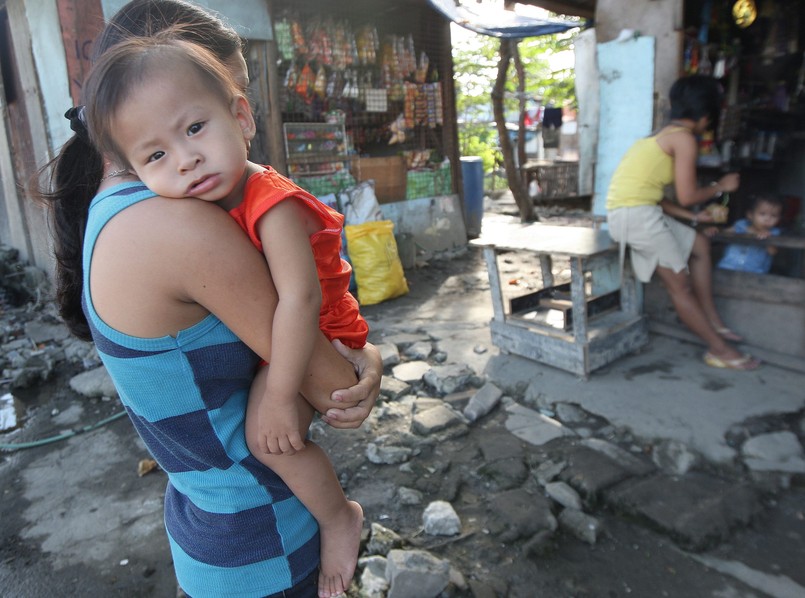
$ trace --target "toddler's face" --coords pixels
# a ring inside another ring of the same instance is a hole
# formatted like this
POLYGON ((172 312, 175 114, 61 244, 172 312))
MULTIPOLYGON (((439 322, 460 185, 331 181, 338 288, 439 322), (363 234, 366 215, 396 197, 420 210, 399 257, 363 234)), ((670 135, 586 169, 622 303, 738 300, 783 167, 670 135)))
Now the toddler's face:
POLYGON ((762 201, 748 215, 748 216, 754 227, 761 230, 769 230, 778 224, 782 211, 781 206, 762 201))
POLYGON ((221 202, 227 210, 238 204, 246 171, 247 155, 247 142, 253 122, 247 101, 229 100, 214 92, 198 73, 188 67, 183 70, 166 69, 141 83, 137 89, 130 93, 115 114, 114 124, 117 144, 124 149, 126 159, 142 181, 154 192, 168 198, 194 197, 206 201, 221 202))

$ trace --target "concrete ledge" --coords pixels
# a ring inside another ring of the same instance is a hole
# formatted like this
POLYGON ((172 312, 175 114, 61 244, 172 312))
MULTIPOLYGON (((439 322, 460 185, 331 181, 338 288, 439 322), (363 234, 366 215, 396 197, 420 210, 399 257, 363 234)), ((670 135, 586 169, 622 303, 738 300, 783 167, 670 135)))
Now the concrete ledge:
POLYGON ((702 550, 724 541, 734 528, 747 525, 757 515, 763 511, 760 493, 749 484, 721 479, 698 473, 692 473, 682 477, 656 476, 624 482, 605 494, 605 501, 616 510, 643 520, 675 539, 680 545, 693 550, 702 550))
MULTIPOLYGON (((798 371, 805 371, 805 280, 768 274, 760 275, 751 273, 716 270, 713 277, 715 302, 721 316, 730 327, 746 339, 741 346, 767 362, 798 371)), ((702 345, 700 339, 694 335, 679 321, 668 294, 656 275, 649 284, 644 285, 644 312, 649 318, 650 330, 702 345)))

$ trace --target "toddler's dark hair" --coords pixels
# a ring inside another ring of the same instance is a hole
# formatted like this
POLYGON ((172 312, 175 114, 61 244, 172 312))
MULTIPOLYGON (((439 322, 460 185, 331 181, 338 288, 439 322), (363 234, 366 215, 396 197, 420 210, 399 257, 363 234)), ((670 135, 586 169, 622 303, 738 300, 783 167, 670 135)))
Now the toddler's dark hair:
POLYGON ((770 204, 771 206, 778 207, 782 210, 784 207, 784 201, 779 195, 754 195, 750 197, 750 204, 748 210, 749 212, 753 211, 762 203, 770 204))

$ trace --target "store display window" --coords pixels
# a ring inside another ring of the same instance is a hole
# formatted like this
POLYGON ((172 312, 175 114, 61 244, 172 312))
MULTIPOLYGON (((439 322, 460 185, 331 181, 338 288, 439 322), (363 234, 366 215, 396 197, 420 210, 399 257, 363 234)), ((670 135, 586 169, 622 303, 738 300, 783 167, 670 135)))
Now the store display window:
POLYGON ((373 3, 377 10, 384 10, 383 18, 368 14, 337 14, 339 10, 328 4, 327 17, 312 8, 313 2, 298 7, 281 9, 274 18, 278 57, 279 96, 288 173, 299 185, 314 193, 337 193, 362 181, 373 180, 380 203, 453 193, 450 163, 446 158, 443 138, 444 116, 444 92, 438 62, 433 55, 439 43, 417 29, 410 5, 373 3))

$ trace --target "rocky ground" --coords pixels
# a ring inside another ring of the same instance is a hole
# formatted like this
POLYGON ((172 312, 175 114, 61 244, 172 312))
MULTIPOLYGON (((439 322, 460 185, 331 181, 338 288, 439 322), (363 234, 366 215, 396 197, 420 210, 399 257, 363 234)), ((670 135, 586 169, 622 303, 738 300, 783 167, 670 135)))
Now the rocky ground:
MULTIPOLYGON (((556 401, 550 389, 501 377, 476 377, 472 355, 494 349, 483 336, 454 331, 463 323, 460 313, 449 313, 450 297, 465 307, 484 302, 488 287, 481 257, 473 251, 447 262, 430 263, 426 271, 412 273, 412 293, 391 306, 366 308, 366 316, 383 331, 374 338, 394 363, 399 348, 401 364, 389 366, 382 400, 370 425, 350 435, 358 438, 347 448, 330 433, 324 441, 338 466, 347 491, 364 505, 368 519, 396 531, 406 548, 422 548, 447 561, 462 574, 472 596, 553 597, 676 596, 799 596, 805 584, 798 562, 805 537, 805 514, 800 476, 751 476, 741 467, 708 464, 682 445, 657 445, 578 407, 572 395, 556 401), (461 526, 445 536, 428 532, 428 511, 435 501, 446 501, 458 516, 461 526), (462 348, 452 337, 479 339, 462 348), (434 324, 439 313, 446 321, 434 324)), ((793 415, 793 428, 802 437, 802 414, 793 415)), ((511 271, 534 272, 514 262, 511 271)), ((794 434, 796 456, 802 454, 799 439, 794 434)), ((488 319, 472 318, 481 328, 488 319)))
MULTIPOLYGON (((357 431, 337 431, 315 424, 312 437, 329 451, 347 493, 365 507, 367 540, 351 595, 382 598, 491 597, 791 597, 805 595, 805 569, 801 566, 805 536, 805 497, 799 465, 804 426, 802 410, 775 421, 757 422, 753 430, 735 430, 735 441, 782 434, 774 451, 793 439, 797 446, 784 453, 793 471, 751 472, 741 464, 711 463, 680 443, 660 446, 581 407, 571 394, 560 396, 534 384, 492 373, 485 367, 496 353, 486 328, 491 312, 486 271, 478 249, 471 248, 406 272, 411 292, 403 298, 363 309, 387 364, 380 401, 369 420, 357 431)), ((48 301, 24 290, 7 290, 1 312, 0 395, 13 395, 18 426, 0 435, 3 448, 31 441, 34 448, 0 452, 3 495, 0 505, 0 596, 123 596, 174 597, 176 590, 160 520, 164 474, 156 470, 139 477, 135 467, 148 457, 125 419, 112 419, 120 408, 90 346, 68 339, 48 301), (65 436, 39 447, 37 440, 65 436)), ((544 213, 560 224, 567 213, 544 213)), ((514 263, 511 271, 533 272, 514 263)), ((6 271, 23 272, 16 264, 6 271)))

